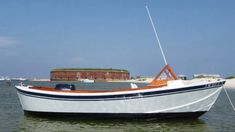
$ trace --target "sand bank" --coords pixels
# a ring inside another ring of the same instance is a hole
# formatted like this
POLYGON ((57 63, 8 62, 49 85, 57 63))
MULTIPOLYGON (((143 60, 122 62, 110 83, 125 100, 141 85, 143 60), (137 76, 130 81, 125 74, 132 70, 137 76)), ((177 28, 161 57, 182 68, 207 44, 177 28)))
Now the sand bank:
POLYGON ((227 79, 225 84, 224 87, 227 88, 231 88, 235 89, 235 79, 227 79))

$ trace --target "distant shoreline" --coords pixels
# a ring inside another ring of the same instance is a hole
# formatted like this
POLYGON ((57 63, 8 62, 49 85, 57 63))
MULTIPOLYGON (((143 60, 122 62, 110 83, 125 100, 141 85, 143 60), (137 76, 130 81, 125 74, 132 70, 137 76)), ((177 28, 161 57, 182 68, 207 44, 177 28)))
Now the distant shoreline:
POLYGON ((50 82, 50 79, 32 79, 34 80, 30 80, 28 81, 37 82, 50 82))

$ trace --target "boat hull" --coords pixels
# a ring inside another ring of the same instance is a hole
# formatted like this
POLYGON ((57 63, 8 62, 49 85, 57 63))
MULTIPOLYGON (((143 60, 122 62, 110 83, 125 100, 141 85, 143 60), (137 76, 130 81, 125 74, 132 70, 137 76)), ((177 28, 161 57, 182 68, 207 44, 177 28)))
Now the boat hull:
POLYGON ((138 91, 131 93, 121 93, 110 95, 94 95, 90 96, 80 95, 56 95, 52 94, 38 93, 34 91, 25 91, 21 88, 17 88, 19 97, 22 107, 25 112, 30 113, 49 115, 74 115, 86 117, 90 117, 115 118, 119 117, 130 118, 160 118, 193 117, 197 117, 210 110, 213 105, 218 97, 222 88, 223 83, 218 83, 210 85, 207 84, 174 89, 160 90, 156 88, 156 90, 146 91, 138 91))

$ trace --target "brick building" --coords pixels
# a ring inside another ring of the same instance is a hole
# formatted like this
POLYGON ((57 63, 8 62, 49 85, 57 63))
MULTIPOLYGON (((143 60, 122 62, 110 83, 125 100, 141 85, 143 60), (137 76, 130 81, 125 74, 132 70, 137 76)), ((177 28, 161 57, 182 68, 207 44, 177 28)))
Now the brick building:
POLYGON ((82 68, 61 68, 59 69, 53 69, 50 73, 50 77, 51 81, 77 81, 80 79, 89 79, 105 81, 106 80, 125 80, 129 79, 129 73, 127 70, 119 69, 108 69, 82 68))

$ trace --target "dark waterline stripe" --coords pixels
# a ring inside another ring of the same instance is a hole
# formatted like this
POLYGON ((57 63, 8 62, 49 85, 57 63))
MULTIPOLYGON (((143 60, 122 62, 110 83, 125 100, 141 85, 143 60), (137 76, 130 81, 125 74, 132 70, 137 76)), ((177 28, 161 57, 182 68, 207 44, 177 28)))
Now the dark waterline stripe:
POLYGON ((186 118, 197 118, 203 114, 207 112, 206 111, 188 112, 170 113, 68 113, 50 112, 42 112, 28 111, 24 110, 25 114, 33 115, 37 116, 54 117, 75 117, 84 118, 88 118, 95 119, 93 118, 108 119, 116 119, 120 118, 129 119, 144 119, 151 118, 160 119, 164 119, 181 118, 179 119, 186 118))

